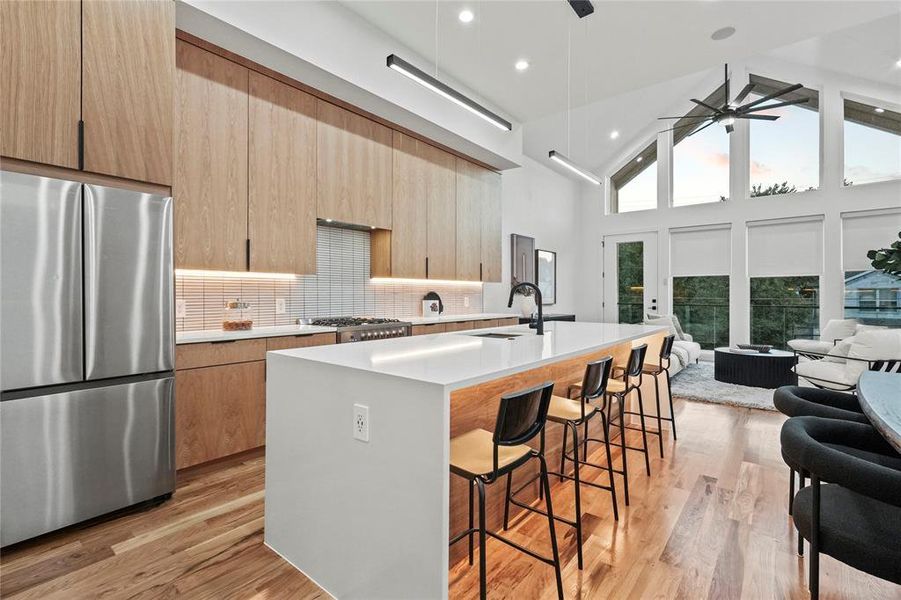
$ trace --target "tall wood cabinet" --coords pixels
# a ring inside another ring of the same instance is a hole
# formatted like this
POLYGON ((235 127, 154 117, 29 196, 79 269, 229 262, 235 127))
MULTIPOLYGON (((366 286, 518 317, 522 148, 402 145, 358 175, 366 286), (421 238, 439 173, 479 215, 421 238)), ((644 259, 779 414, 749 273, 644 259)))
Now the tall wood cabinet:
POLYGON ((455 218, 455 161, 452 155, 413 137, 394 131, 393 176, 393 214, 391 231, 373 231, 373 275, 412 278, 454 279, 455 275, 455 240, 453 223, 455 218), (390 253, 387 257, 380 255, 384 252, 390 253))
POLYGON ((247 214, 248 116, 248 69, 188 43, 177 40, 176 117, 176 163, 173 190, 175 202, 175 267, 215 270, 247 270, 247 214))
POLYGON ((317 100, 317 183, 318 201, 317 216, 322 219, 330 219, 338 222, 390 230, 392 222, 392 130, 376 122, 328 102, 317 100))
POLYGON ((316 102, 314 96, 251 70, 249 79, 248 226, 247 236, 250 240, 249 270, 259 272, 316 273, 316 102))
POLYGON ((480 243, 482 268, 481 273, 481 281, 486 282, 501 282, 502 272, 502 199, 501 175, 486 169, 482 169, 482 182, 483 198, 481 210, 481 228, 480 243))
POLYGON ((82 117, 84 124, 84 170, 166 185, 172 184, 172 165, 175 56, 175 3, 169 0, 130 0, 126 2, 114 1, 86 1, 82 3, 83 76, 82 117))
POLYGON ((170 186, 172 179, 172 152, 175 7, 170 0, 135 0, 127 2, 81 2, 64 0, 42 2, 0 1, 0 82, 0 152, 2 156, 170 186), (79 164, 79 121, 83 121, 83 165, 79 164))
POLYGON ((460 158, 456 158, 456 279, 474 281, 501 282, 501 198, 500 175, 460 158))

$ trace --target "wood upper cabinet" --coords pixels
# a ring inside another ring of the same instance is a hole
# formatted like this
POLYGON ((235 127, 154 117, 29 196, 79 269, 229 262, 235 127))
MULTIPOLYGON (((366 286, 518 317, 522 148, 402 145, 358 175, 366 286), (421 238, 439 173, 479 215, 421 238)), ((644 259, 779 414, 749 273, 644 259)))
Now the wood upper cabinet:
POLYGON ((0 152, 3 156, 71 168, 78 168, 78 124, 80 116, 81 88, 81 6, 79 2, 61 0, 44 2, 22 1, 0 1, 0 116, 0 152))
POLYGON ((452 155, 413 137, 394 131, 393 218, 391 237, 390 275, 396 277, 450 279, 455 278, 455 238, 454 234, 455 204, 455 160, 452 155))
POLYGON ((481 216, 483 197, 482 173, 483 169, 463 159, 456 158, 456 280, 480 281, 481 277, 481 237, 482 233, 481 216))
POLYGON ((84 170, 168 186, 172 184, 172 166, 175 57, 175 3, 169 0, 130 0, 126 2, 86 1, 82 3, 83 84, 82 103, 82 119, 84 123, 84 170))
POLYGON ((483 168, 482 172, 483 192, 483 198, 481 214, 481 280, 485 282, 501 282, 502 272, 502 218, 501 175, 483 168))
POLYGON ((250 241, 249 271, 312 274, 316 271, 316 101, 313 96, 264 75, 251 71, 249 75, 248 234, 250 241))
POLYGON ((317 217, 325 219, 332 219, 339 222, 385 229, 392 229, 392 130, 376 122, 317 98, 317 217))
POLYGON ((249 69, 185 42, 177 40, 175 167, 173 190, 175 202, 175 267, 215 270, 245 270, 247 266, 246 245, 247 238, 248 88, 249 69))

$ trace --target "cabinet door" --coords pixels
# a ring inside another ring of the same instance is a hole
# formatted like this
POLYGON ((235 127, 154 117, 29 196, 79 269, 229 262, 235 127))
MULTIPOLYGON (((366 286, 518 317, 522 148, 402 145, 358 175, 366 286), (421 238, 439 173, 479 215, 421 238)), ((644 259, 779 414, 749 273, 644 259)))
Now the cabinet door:
POLYGON ((456 280, 480 281, 482 198, 483 194, 482 169, 464 159, 456 158, 456 280))
POLYGON ((41 2, 27 1, 0 1, 0 121, 0 152, 2 156, 78 169, 78 122, 80 117, 81 71, 81 3, 66 0, 41 2))
POLYGON ((82 2, 83 77, 82 116, 84 123, 84 170, 141 181, 172 185, 172 166, 175 53, 175 3, 168 0, 131 0, 127 2, 93 1, 82 2))
POLYGON ((317 177, 318 187, 317 216, 323 219, 384 229, 392 229, 392 130, 371 120, 324 101, 317 100, 317 177))
POLYGON ((268 351, 273 351, 297 348, 301 348, 335 344, 336 342, 336 333, 322 333, 320 334, 310 334, 267 338, 266 345, 268 351))
POLYGON ((265 361, 243 363, 176 371, 176 467, 182 468, 202 463, 261 446, 265 443, 265 361))
POLYGON ((390 276, 422 279, 427 276, 426 265, 428 254, 428 210, 427 195, 429 187, 429 166, 426 145, 416 139, 396 131, 392 134, 394 139, 393 176, 393 209, 390 257, 390 276))
POLYGON ((248 237, 250 241, 250 270, 256 272, 273 272, 311 274, 316 273, 316 122, 315 118, 316 102, 313 96, 259 73, 249 72, 249 100, 248 237))
POLYGON ((176 163, 173 190, 175 201, 175 267, 215 270, 245 270, 247 266, 246 247, 247 231, 247 159, 248 69, 197 47, 179 40, 177 44, 176 115, 176 163))
POLYGON ((501 186, 501 175, 487 170, 483 170, 481 179, 483 183, 483 195, 481 225, 481 280, 487 282, 501 282, 502 256, 502 225, 501 221, 502 209, 501 186))
POLYGON ((456 192, 455 157, 441 150, 425 144, 420 144, 426 147, 425 155, 427 162, 427 186, 425 200, 428 205, 428 231, 427 236, 428 248, 428 278, 450 280, 456 279, 456 192))

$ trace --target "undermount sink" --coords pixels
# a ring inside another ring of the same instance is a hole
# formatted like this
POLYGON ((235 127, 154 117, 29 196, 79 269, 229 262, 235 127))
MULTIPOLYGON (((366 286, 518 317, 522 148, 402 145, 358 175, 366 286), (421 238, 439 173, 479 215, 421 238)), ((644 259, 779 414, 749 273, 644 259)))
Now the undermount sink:
POLYGON ((500 339, 511 340, 524 335, 519 333, 508 333, 490 332, 488 333, 481 333, 465 334, 474 337, 479 337, 493 339, 500 339))

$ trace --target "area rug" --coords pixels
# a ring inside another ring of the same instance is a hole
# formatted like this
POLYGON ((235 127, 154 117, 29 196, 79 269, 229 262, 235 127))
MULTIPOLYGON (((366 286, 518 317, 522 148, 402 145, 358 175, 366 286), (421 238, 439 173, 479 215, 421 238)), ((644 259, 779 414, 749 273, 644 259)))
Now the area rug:
POLYGON ((710 362, 701 362, 697 364, 691 364, 672 378, 672 392, 673 396, 695 401, 720 404, 774 411, 773 398, 774 390, 762 388, 744 386, 716 381, 714 377, 714 364, 710 362))

